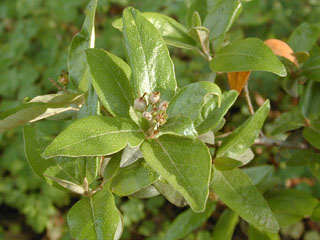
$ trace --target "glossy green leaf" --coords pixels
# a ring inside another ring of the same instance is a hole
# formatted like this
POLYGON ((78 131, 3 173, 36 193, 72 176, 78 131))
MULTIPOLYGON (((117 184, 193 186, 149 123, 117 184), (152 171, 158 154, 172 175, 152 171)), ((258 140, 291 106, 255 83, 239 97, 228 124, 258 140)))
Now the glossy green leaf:
POLYGON ((208 11, 207 2, 207 0, 193 0, 190 5, 187 12, 187 25, 189 28, 192 27, 192 20, 194 12, 197 11, 201 18, 201 21, 204 22, 206 16, 208 11))
POLYGON ((270 48, 265 45, 262 40, 255 38, 246 38, 248 39, 239 40, 232 43, 223 48, 217 52, 215 56, 210 63, 211 71, 218 72, 230 72, 253 71, 265 71, 274 73, 282 77, 287 76, 286 70, 284 66, 270 48))
POLYGON ((160 34, 153 24, 148 21, 140 12, 132 8, 126 8, 123 13, 123 32, 129 65, 131 66, 132 72, 131 85, 135 91, 134 94, 135 97, 141 97, 145 92, 150 93, 154 91, 160 91, 162 99, 167 100, 171 99, 177 87, 173 64, 166 45, 160 34))
POLYGON ((219 38, 229 30, 232 24, 236 19, 239 15, 241 11, 241 4, 239 0, 215 0, 211 1, 208 1, 208 12, 204 22, 204 26, 210 29, 210 40, 218 39, 219 38))
POLYGON ((18 126, 25 124, 29 122, 34 122, 46 118, 50 117, 72 110, 78 111, 78 104, 83 103, 83 95, 71 94, 50 94, 36 97, 27 103, 20 106, 7 111, 0 114, 0 133, 11 129, 18 126))
POLYGON ((242 154, 253 144, 255 139, 257 138, 265 120, 269 112, 270 106, 269 100, 267 100, 258 110, 239 127, 235 130, 228 136, 224 140, 219 148, 217 152, 218 157, 224 156, 236 159, 238 155, 242 154))
POLYGON ((71 209, 68 214, 67 218, 71 236, 75 239, 82 240, 116 240, 120 239, 123 227, 122 218, 115 204, 114 199, 111 193, 107 191, 103 190, 98 192, 92 196, 84 198, 77 202, 71 209))
MULTIPOLYGON (((90 184, 96 177, 98 173, 99 161, 95 158, 71 158, 61 157, 49 159, 47 160, 43 159, 42 154, 44 150, 48 145, 52 139, 51 137, 39 131, 34 128, 29 126, 24 126, 24 133, 25 153, 29 164, 34 173, 41 178, 46 180, 50 185, 57 186, 52 180, 48 178, 44 178, 44 174, 49 176, 63 180, 69 181, 77 184, 82 185, 85 176, 90 184)), ((61 187, 57 188, 61 189, 61 187)))
POLYGON ((218 220, 214 227, 213 232, 212 239, 217 240, 231 240, 233 235, 234 230, 239 220, 239 218, 237 214, 231 210, 229 209, 225 209, 221 215, 220 215, 218 220))
POLYGON ((318 46, 316 46, 311 52, 311 53, 310 57, 306 63, 305 62, 302 68, 303 72, 303 73, 306 77, 314 81, 316 81, 320 82, 320 47, 318 46))
POLYGON ((320 25, 318 24, 313 24, 305 22, 301 24, 292 32, 292 33, 289 38, 288 43, 294 51, 295 52, 307 51, 306 52, 310 51, 318 39, 320 34, 320 25))
POLYGON ((249 239, 250 240, 281 240, 279 235, 277 233, 273 233, 265 232, 260 231, 253 226, 251 225, 249 225, 248 235, 249 239))
POLYGON ((159 179, 155 182, 153 184, 156 188, 169 202, 178 207, 183 207, 187 205, 187 203, 181 194, 175 190, 172 186, 163 179, 160 176, 160 179, 159 179))
POLYGON ((185 198, 195 212, 199 212, 204 211, 206 201, 208 196, 209 190, 208 186, 210 177, 211 161, 211 157, 208 149, 201 141, 179 136, 169 135, 164 135, 159 138, 147 140, 141 145, 141 151, 147 163, 156 171, 185 198))
POLYGON ((319 149, 320 149, 320 140, 319 142, 320 136, 320 123, 312 123, 309 127, 305 127, 303 130, 303 136, 310 144, 319 149))
POLYGON ((167 113, 169 117, 181 115, 188 117, 192 120, 198 119, 201 110, 206 101, 206 99, 210 99, 214 95, 218 97, 218 105, 221 100, 221 91, 219 87, 215 84, 210 82, 202 81, 204 82, 198 82, 190 84, 182 88, 172 99, 169 103, 169 108, 168 106, 167 113))
POLYGON ((103 156, 118 152, 128 144, 133 147, 141 144, 145 136, 131 120, 112 117, 114 118, 95 116, 89 116, 73 123, 57 136, 54 140, 46 149, 43 157, 48 158, 56 156, 68 156, 72 157, 81 156, 103 156))
POLYGON ((112 179, 111 186, 112 192, 119 196, 127 196, 132 194, 138 191, 143 188, 147 187, 157 180, 159 176, 156 172, 151 169, 145 162, 145 161, 141 159, 134 163, 126 167, 120 169, 116 176, 112 179))
POLYGON ((214 168, 213 179, 211 185, 213 189, 224 203, 241 217, 248 222, 267 231, 272 232, 279 232, 279 226, 275 217, 271 210, 266 201, 261 194, 256 188, 253 184, 249 177, 241 170, 237 168, 229 171, 220 171, 214 168))
POLYGON ((169 134, 194 138, 197 138, 198 134, 191 119, 187 117, 181 115, 177 115, 169 119, 163 126, 159 128, 159 132, 158 136, 169 134))
POLYGON ((87 7, 86 12, 85 11, 86 17, 83 26, 80 32, 76 34, 71 43, 68 59, 68 70, 70 79, 73 84, 81 90, 85 92, 88 88, 90 75, 85 54, 84 50, 90 48, 94 48, 95 42, 95 36, 94 23, 95 13, 97 5, 98 0, 91 0, 87 7))
POLYGON ((189 209, 178 215, 175 219, 170 226, 163 239, 164 240, 173 240, 184 239, 187 235, 207 221, 207 220, 211 215, 215 209, 217 204, 216 202, 208 202, 208 203, 204 212, 200 213, 196 213, 189 209))
MULTIPOLYGON (((166 43, 166 44, 182 48, 188 49, 192 49, 196 48, 196 42, 189 36, 186 28, 181 24, 172 18, 163 14, 159 13, 151 12, 145 12, 141 14, 152 23, 162 36, 166 43)), ((122 19, 118 19, 112 23, 113 26, 121 31, 123 30, 123 24, 122 19)))
POLYGON ((275 190, 265 195, 265 197, 269 204, 271 209, 275 214, 278 221, 281 227, 288 226, 299 222, 302 218, 306 217, 310 217, 312 214, 314 209, 318 203, 318 200, 309 194, 305 192, 297 190, 291 189, 286 189, 282 190, 275 190))
POLYGON ((320 82, 316 82, 310 80, 305 88, 302 96, 300 102, 299 106, 303 115, 310 120, 312 120, 317 119, 320 115, 320 107, 319 109, 320 101, 320 96, 319 91, 320 93, 320 82))
POLYGON ((86 53, 88 63, 92 77, 92 83, 102 103, 111 114, 115 116, 121 117, 125 117, 129 118, 129 109, 133 104, 133 94, 130 86, 129 85, 129 80, 131 73, 130 67, 121 59, 114 55, 108 52, 101 49, 89 49, 85 51, 86 53))
POLYGON ((223 118, 224 116, 234 103, 237 99, 238 93, 236 90, 230 90, 232 91, 227 91, 222 94, 221 99, 221 106, 219 107, 216 99, 211 99, 203 106, 199 120, 197 121, 198 125, 196 127, 197 133, 202 134, 208 131, 217 127, 223 118))
POLYGON ((277 135, 277 134, 298 129, 304 126, 305 124, 304 119, 299 109, 296 108, 288 112, 283 113, 280 117, 276 118, 275 122, 274 123, 274 128, 272 132, 272 135, 277 135))

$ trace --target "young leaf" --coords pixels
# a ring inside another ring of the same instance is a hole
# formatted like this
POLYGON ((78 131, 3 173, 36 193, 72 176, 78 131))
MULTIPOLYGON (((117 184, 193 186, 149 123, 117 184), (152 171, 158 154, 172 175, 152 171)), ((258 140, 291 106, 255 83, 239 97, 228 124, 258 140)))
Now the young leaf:
POLYGON ((316 46, 316 47, 312 49, 310 57, 302 67, 303 73, 306 77, 314 81, 320 82, 320 47, 318 46, 316 46))
POLYGON ((272 233, 260 231, 253 226, 251 225, 249 225, 248 235, 249 239, 250 240, 281 240, 278 234, 276 233, 272 233))
POLYGON ((316 118, 317 120, 320 115, 320 107, 319 109, 320 101, 320 93, 319 95, 320 87, 320 82, 317 82, 310 80, 305 88, 300 101, 299 106, 303 115, 310 120, 315 120, 316 118))
POLYGON ((283 77, 287 75, 286 70, 284 66, 272 51, 272 50, 263 43, 260 39, 254 38, 246 38, 248 39, 239 40, 232 43, 223 48, 219 51, 217 53, 210 63, 211 71, 218 72, 230 72, 253 71, 264 71, 271 72, 283 77))
POLYGON ((210 29, 210 40, 214 40, 219 38, 225 33, 229 30, 232 24, 240 14, 242 8, 241 4, 239 0, 215 0, 213 1, 208 1, 208 12, 206 17, 204 21, 204 26, 210 29))
POLYGON ((68 59, 67 63, 68 67, 69 76, 72 83, 77 87, 84 92, 88 91, 89 71, 84 50, 90 48, 94 48, 95 41, 94 18, 98 0, 91 0, 87 7, 86 12, 85 11, 86 17, 83 26, 80 32, 76 34, 71 43, 68 59))
POLYGON ((208 186, 210 177, 211 161, 211 157, 208 149, 201 141, 179 136, 169 135, 164 135, 157 139, 151 139, 144 142, 141 147, 141 151, 147 163, 156 171, 186 199, 195 212, 200 212, 204 210, 208 195, 208 186))
POLYGON ((170 240, 183 239, 190 233, 194 230, 202 225, 211 215, 215 209, 217 204, 216 202, 208 202, 208 203, 204 212, 200 213, 196 213, 189 209, 178 215, 172 223, 163 239, 164 240, 170 240))
POLYGON ((220 106, 221 100, 221 91, 219 87, 215 84, 210 82, 202 81, 204 82, 198 82, 190 84, 182 88, 172 99, 169 103, 169 106, 167 110, 167 113, 170 118, 174 116, 180 115, 188 117, 192 120, 194 120, 198 118, 200 114, 202 108, 205 103, 206 98, 210 97, 212 95, 216 95, 218 98, 218 106, 220 106))
POLYGON ((147 187, 157 180, 159 176, 156 172, 151 169, 145 162, 146 161, 142 160, 142 159, 124 168, 121 168, 117 174, 113 179, 111 183, 111 189, 116 195, 121 196, 127 196, 132 194, 142 189, 143 188, 147 187))
POLYGON ((223 119, 224 116, 237 99, 238 94, 236 91, 232 90, 230 91, 225 91, 221 96, 221 106, 219 107, 216 99, 212 99, 207 102, 204 106, 201 111, 201 115, 200 119, 201 119, 196 127, 198 134, 202 134, 212 129, 212 130, 216 128, 223 119))
POLYGON ((231 240, 233 235, 234 230, 239 220, 239 218, 237 214, 231 210, 226 208, 220 216, 217 223, 215 225, 213 231, 212 239, 217 240, 231 240))
POLYGON ((213 179, 211 185, 213 189, 224 203, 241 217, 245 220, 252 224, 265 230, 274 233, 279 231, 279 226, 276 220, 274 215, 270 209, 266 201, 260 193, 254 186, 250 179, 244 172, 237 168, 229 171, 220 171, 214 168, 213 179))
POLYGON ((269 99, 256 111, 256 113, 248 119, 239 127, 235 130, 227 137, 225 139, 222 143, 217 152, 217 157, 225 156, 232 158, 237 159, 237 156, 245 152, 254 142, 257 137, 269 112, 270 106, 269 99))
POLYGON ((44 157, 48 158, 56 156, 68 156, 72 157, 83 156, 103 156, 118 152, 128 144, 133 147, 141 144, 144 138, 144 135, 132 121, 120 118, 112 118, 96 116, 89 116, 73 123, 55 138, 53 142, 48 146, 44 152, 44 157))
POLYGON ((170 134, 174 135, 183 136, 194 138, 197 138, 198 134, 194 127, 194 125, 191 119, 187 117, 179 115, 177 115, 173 117, 168 119, 168 120, 164 125, 159 128, 160 133, 159 131, 158 137, 159 136, 166 134, 170 134))
MULTIPOLYGON (((145 12, 141 15, 149 20, 159 32, 162 36, 166 43, 166 44, 171 45, 177 47, 188 49, 196 49, 196 42, 189 35, 186 28, 181 24, 172 18, 163 14, 152 12, 145 12)), ((123 30, 123 24, 122 19, 118 19, 112 23, 113 26, 121 31, 123 30)))
POLYGON ((192 21, 193 17, 195 11, 197 11, 201 18, 201 21, 204 22, 206 16, 208 11, 207 0, 193 0, 190 5, 187 12, 187 24, 188 28, 193 27, 192 25, 192 21))
POLYGON ((67 218, 70 231, 72 238, 83 240, 85 239, 90 240, 119 240, 123 229, 122 217, 121 217, 120 213, 116 207, 112 194, 107 191, 103 190, 98 192, 92 196, 82 199, 75 204, 71 209, 68 214, 67 218))
POLYGON ((300 24, 292 33, 289 38, 288 43, 292 48, 295 52, 307 51, 306 52, 310 51, 318 39, 320 34, 320 25, 318 24, 314 24, 304 22, 304 23, 300 24))
POLYGON ((153 183, 153 184, 156 188, 169 202, 178 207, 183 207, 187 205, 187 203, 181 194, 178 192, 169 184, 163 179, 160 176, 160 179, 159 179, 153 183))
POLYGON ((157 29, 138 11, 132 8, 126 8, 123 13, 123 32, 128 59, 130 65, 132 70, 132 86, 134 90, 134 97, 140 97, 145 93, 150 93, 154 91, 160 91, 162 99, 166 100, 170 100, 177 88, 173 64, 165 43, 157 29))
POLYGON ((86 54, 88 63, 92 77, 92 83, 102 103, 106 108, 113 116, 124 117, 129 118, 129 109, 133 104, 133 94, 130 86, 129 85, 129 80, 131 73, 130 67, 121 59, 116 56, 101 49, 86 49, 86 54))
POLYGON ((270 47, 273 52, 278 56, 284 57, 294 64, 298 69, 299 65, 298 61, 294 53, 290 46, 286 43, 280 40, 276 39, 269 39, 263 42, 268 46, 269 47, 270 47))
POLYGON ((228 82, 231 90, 232 89, 236 90, 240 93, 245 85, 248 81, 249 78, 251 74, 251 71, 245 71, 241 72, 228 72, 228 82))
POLYGON ((312 214, 314 209, 318 203, 318 200, 309 194, 305 192, 297 190, 291 189, 286 189, 282 190, 275 190, 265 195, 266 199, 269 203, 270 207, 275 214, 278 221, 281 227, 288 226, 299 222, 302 218, 306 217, 310 217, 312 214))
POLYGON ((16 108, 0 113, 0 133, 11 129, 29 122, 34 122, 46 118, 50 117, 72 110, 78 111, 77 105, 83 102, 83 95, 73 94, 51 94, 49 95, 39 96, 31 100, 31 101, 16 108))
POLYGON ((66 180, 55 178, 55 177, 44 174, 44 176, 50 179, 61 186, 69 190, 74 193, 82 195, 85 191, 83 187, 76 184, 72 182, 66 180))
POLYGON ((296 108, 291 111, 283 113, 280 117, 276 118, 275 122, 274 123, 274 128, 272 132, 272 135, 276 135, 280 133, 281 133, 298 129, 304 126, 305 124, 304 119, 299 109, 296 108))

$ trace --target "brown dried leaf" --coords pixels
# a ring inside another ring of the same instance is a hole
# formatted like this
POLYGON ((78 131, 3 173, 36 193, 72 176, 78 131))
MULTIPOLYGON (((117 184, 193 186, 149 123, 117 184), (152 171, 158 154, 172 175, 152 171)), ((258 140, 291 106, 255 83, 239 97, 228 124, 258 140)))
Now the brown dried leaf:
POLYGON ((292 62, 295 66, 299 67, 299 64, 294 52, 288 44, 280 40, 276 39, 269 39, 263 42, 269 47, 270 48, 271 48, 273 52, 277 55, 285 58, 292 62))
POLYGON ((244 71, 242 72, 228 72, 228 80, 230 88, 230 89, 234 89, 238 91, 240 93, 242 90, 244 86, 247 82, 251 73, 251 71, 244 71))

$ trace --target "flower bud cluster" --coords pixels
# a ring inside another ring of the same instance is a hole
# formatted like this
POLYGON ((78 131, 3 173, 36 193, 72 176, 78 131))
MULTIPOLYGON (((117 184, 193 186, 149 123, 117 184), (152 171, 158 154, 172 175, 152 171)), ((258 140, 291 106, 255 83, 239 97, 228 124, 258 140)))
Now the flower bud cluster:
POLYGON ((169 105, 169 102, 164 100, 165 101, 160 101, 160 92, 152 92, 149 96, 145 93, 142 97, 137 98, 134 102, 134 109, 140 112, 142 112, 142 117, 148 121, 149 121, 150 127, 148 131, 148 135, 151 137, 155 136, 158 132, 158 128, 166 123, 168 117, 166 111, 169 105))

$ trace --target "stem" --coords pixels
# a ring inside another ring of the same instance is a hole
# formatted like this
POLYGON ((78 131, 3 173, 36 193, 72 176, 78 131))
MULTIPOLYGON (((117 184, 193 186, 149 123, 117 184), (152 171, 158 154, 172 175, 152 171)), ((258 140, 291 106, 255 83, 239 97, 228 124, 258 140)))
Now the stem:
POLYGON ((243 90, 246 100, 249 110, 250 114, 253 115, 254 113, 254 111, 251 100, 248 88, 248 82, 247 82, 244 87, 243 90))
POLYGON ((264 136, 260 136, 262 137, 256 139, 254 143, 254 144, 259 145, 261 145, 273 147, 281 147, 291 149, 298 149, 303 150, 308 149, 308 145, 307 145, 303 143, 298 143, 282 141, 268 138, 264 136))

